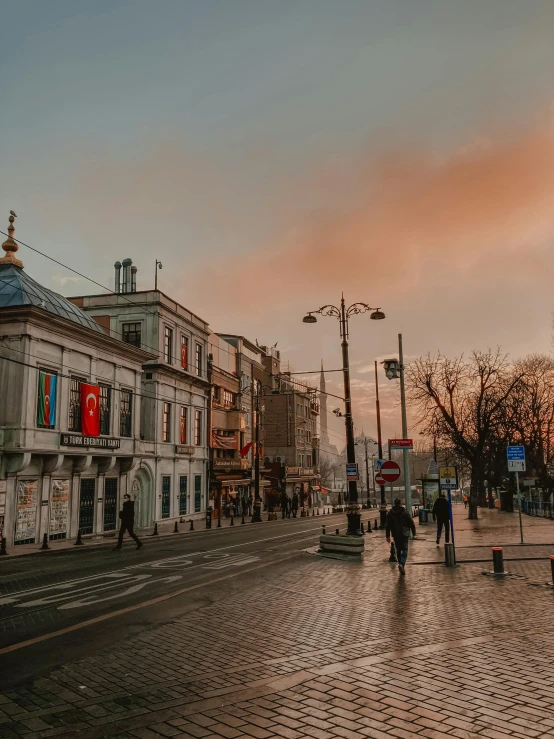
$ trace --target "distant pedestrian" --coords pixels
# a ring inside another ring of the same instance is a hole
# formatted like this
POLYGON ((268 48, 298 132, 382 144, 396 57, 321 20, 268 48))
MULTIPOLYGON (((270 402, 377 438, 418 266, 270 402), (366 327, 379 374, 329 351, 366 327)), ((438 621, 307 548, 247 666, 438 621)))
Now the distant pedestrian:
POLYGON ((289 496, 287 495, 286 506, 286 510, 287 516, 290 520, 292 507, 292 502, 289 496))
POLYGON ((122 509, 119 513, 119 517, 121 521, 118 540, 115 550, 122 550, 122 544, 123 536, 126 530, 137 545, 136 549, 140 549, 143 545, 134 532, 134 503, 131 499, 129 494, 125 494, 122 509))
POLYGON ((253 500, 252 495, 249 495, 248 500, 248 515, 251 516, 252 516, 253 510, 253 500))
POLYGON ((284 520, 287 514, 287 506, 288 498, 285 491, 281 492, 280 502, 282 514, 282 517, 284 520))
POLYGON ((398 561, 398 568, 401 574, 405 575, 405 565, 407 560, 410 532, 415 536, 416 532, 415 525, 412 518, 405 508, 401 505, 401 501, 398 498, 394 500, 394 505, 387 514, 386 521, 386 539, 389 544, 391 543, 391 534, 395 545, 398 561))
POLYGON ((449 505, 444 493, 440 493, 439 497, 436 500, 432 510, 433 520, 437 522, 437 530, 436 543, 439 547, 443 526, 445 531, 445 542, 449 544, 450 534, 450 524, 449 505))
POLYGON ((467 494, 464 494, 463 497, 464 508, 468 509, 467 508, 468 506, 468 498, 467 494))
POLYGON ((299 497, 296 491, 293 495, 291 503, 292 516, 296 518, 298 509, 299 507, 299 497))

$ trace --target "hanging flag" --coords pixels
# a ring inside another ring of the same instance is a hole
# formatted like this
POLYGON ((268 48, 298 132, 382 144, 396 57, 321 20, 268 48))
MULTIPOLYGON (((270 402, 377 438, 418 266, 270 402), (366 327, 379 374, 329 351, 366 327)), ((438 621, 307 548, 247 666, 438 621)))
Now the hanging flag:
POLYGON ((182 368, 186 370, 188 370, 188 347, 186 343, 182 343, 181 346, 181 358, 182 368))
POLYGON ((243 457, 243 458, 247 456, 250 450, 254 444, 256 442, 251 441, 245 446, 240 450, 240 456, 243 457))
POLYGON ((82 431, 83 435, 88 436, 99 436, 100 432, 100 413, 99 402, 100 390, 99 386, 81 383, 81 409, 82 431))
POLYGON ((46 373, 41 371, 39 374, 38 413, 38 426, 53 428, 56 424, 56 408, 57 376, 54 374, 46 373))

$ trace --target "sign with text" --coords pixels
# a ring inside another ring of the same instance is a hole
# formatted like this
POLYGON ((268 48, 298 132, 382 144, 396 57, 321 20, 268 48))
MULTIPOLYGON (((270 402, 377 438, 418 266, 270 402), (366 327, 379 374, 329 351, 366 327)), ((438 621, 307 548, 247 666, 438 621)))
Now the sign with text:
POLYGON ((78 435, 62 433, 60 444, 63 446, 92 447, 106 449, 120 449, 120 438, 82 436, 78 435))
POLYGON ((524 446, 519 445, 517 446, 507 446, 507 452, 508 468, 509 472, 522 472, 526 471, 525 450, 524 446))
POLYGON ((450 466, 445 467, 439 467, 440 487, 441 489, 452 490, 456 490, 458 486, 457 477, 457 471, 456 467, 450 466))
POLYGON ((346 471, 347 481, 358 481, 358 467, 357 463, 346 463, 346 471))
POLYGON ((389 439, 388 444, 389 448, 413 449, 413 440, 408 438, 403 439, 389 439))

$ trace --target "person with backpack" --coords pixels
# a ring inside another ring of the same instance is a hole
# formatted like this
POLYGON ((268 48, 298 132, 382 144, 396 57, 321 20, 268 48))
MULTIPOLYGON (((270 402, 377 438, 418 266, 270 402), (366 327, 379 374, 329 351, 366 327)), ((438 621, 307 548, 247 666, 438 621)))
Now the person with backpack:
POLYGON ((437 530, 436 543, 439 547, 443 526, 445 531, 445 542, 449 544, 450 534, 450 516, 449 505, 444 493, 441 492, 434 504, 432 510, 433 520, 437 522, 437 530))
POLYGON ((389 544, 391 543, 391 537, 394 541, 398 562, 398 568, 402 576, 405 574, 405 567, 407 559, 410 534, 416 535, 416 531, 414 522, 411 516, 405 508, 401 505, 401 501, 398 498, 394 500, 394 506, 388 511, 386 519, 386 539, 389 544))

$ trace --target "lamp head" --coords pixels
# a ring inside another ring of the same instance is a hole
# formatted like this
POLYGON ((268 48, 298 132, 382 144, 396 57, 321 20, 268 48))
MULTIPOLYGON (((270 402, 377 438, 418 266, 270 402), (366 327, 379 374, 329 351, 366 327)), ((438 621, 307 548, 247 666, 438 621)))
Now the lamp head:
POLYGON ((304 323, 315 323, 317 322, 317 318, 310 312, 302 319, 304 323))
POLYGON ((374 310, 370 315, 370 319, 375 320, 381 320, 385 319, 385 314, 379 309, 374 310))
POLYGON ((400 364, 397 359, 388 359, 381 362, 384 366, 385 371, 386 375, 389 380, 395 379, 399 377, 400 368, 400 364))

